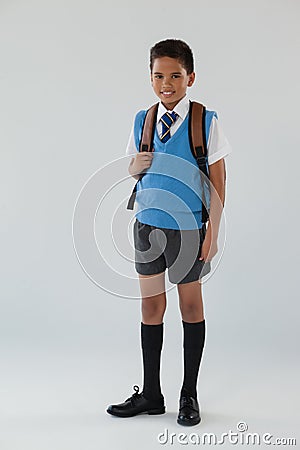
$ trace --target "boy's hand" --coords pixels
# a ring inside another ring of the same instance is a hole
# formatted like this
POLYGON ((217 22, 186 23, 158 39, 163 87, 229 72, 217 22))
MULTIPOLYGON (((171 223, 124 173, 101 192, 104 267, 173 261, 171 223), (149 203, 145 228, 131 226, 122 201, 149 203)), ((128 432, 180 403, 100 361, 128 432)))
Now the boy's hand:
POLYGON ((201 254, 199 260, 203 260, 206 262, 210 262, 212 259, 217 253, 218 252, 217 239, 212 239, 212 235, 211 228, 212 227, 208 226, 204 240, 202 245, 201 254))
POLYGON ((154 157, 153 148, 151 152, 140 152, 131 160, 128 171, 132 176, 141 174, 144 171, 148 169, 151 166, 153 155, 154 157))

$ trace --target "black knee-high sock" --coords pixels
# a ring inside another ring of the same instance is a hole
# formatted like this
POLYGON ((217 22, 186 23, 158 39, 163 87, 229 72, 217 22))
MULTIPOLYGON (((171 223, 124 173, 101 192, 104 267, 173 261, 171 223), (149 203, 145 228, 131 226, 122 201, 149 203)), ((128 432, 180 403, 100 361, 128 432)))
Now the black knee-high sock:
POLYGON ((205 340, 205 320, 200 322, 192 323, 185 322, 182 320, 183 325, 184 337, 183 347, 184 349, 184 378, 182 387, 181 394, 185 392, 192 396, 197 397, 197 381, 201 359, 203 351, 205 340))
POLYGON ((141 342, 143 359, 144 377, 143 394, 148 399, 155 399, 161 396, 160 375, 160 363, 163 338, 163 323, 156 325, 148 325, 141 322, 141 342))

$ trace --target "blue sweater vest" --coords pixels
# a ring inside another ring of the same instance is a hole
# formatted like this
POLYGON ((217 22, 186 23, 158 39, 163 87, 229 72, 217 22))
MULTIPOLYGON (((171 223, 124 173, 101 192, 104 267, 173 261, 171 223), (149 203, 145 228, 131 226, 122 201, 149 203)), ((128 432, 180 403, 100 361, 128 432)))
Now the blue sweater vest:
MULTIPOLYGON (((199 168, 190 148, 188 130, 188 114, 180 127, 166 143, 162 143, 155 128, 153 148, 154 148, 154 155, 151 166, 137 184, 136 201, 138 205, 136 217, 140 222, 162 228, 187 230, 201 228, 203 224, 201 220, 202 212, 202 199, 199 168)), ((138 150, 141 137, 143 122, 147 111, 142 110, 135 116, 134 131, 135 145, 138 150)), ((206 110, 205 126, 206 130, 206 142, 208 139, 210 127, 213 116, 218 117, 216 112, 206 110)), ((209 196, 205 201, 209 203, 209 196)))

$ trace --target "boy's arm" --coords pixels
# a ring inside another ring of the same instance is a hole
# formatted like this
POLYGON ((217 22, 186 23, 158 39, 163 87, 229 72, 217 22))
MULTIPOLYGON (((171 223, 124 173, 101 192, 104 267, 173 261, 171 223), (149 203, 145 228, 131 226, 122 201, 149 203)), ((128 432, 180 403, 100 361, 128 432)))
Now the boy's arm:
POLYGON ((211 189, 210 204, 210 211, 208 225, 207 231, 211 231, 212 240, 217 240, 218 236, 221 217, 222 211, 224 206, 225 198, 226 172, 224 157, 215 163, 209 166, 209 179, 213 186, 211 189))
POLYGON ((135 158, 132 158, 130 163, 128 169, 129 174, 135 179, 138 180, 140 179, 140 175, 138 174, 134 174, 133 167, 134 161, 135 163, 135 158))
MULTIPOLYGON (((134 122, 133 124, 130 133, 130 134, 126 150, 126 154, 129 155, 136 155, 137 152, 134 140, 134 122)), ((132 168, 135 158, 132 158, 129 165, 128 170, 129 174, 135 179, 137 180, 141 177, 137 174, 134 174, 132 168)))
POLYGON ((140 179, 142 174, 151 166, 153 156, 153 152, 138 152, 135 144, 134 137, 134 128, 132 127, 126 151, 126 155, 134 155, 129 164, 128 169, 129 174, 136 180, 140 179))
POLYGON ((217 243, 221 216, 225 200, 225 190, 226 174, 224 158, 222 158, 209 166, 210 182, 212 183, 210 199, 210 211, 207 229, 201 250, 200 260, 210 261, 217 254, 218 248, 217 243))

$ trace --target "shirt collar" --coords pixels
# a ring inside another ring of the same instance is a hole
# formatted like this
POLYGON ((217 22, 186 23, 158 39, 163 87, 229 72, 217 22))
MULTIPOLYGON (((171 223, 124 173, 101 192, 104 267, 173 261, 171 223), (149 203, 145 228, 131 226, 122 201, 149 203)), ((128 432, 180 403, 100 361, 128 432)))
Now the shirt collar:
MULTIPOLYGON (((184 120, 189 110, 189 104, 190 106, 189 99, 189 98, 186 94, 174 108, 173 111, 177 113, 182 120, 184 120)), ((160 102, 159 104, 157 116, 157 123, 158 123, 163 115, 167 112, 171 112, 172 111, 166 109, 164 105, 160 102)))

